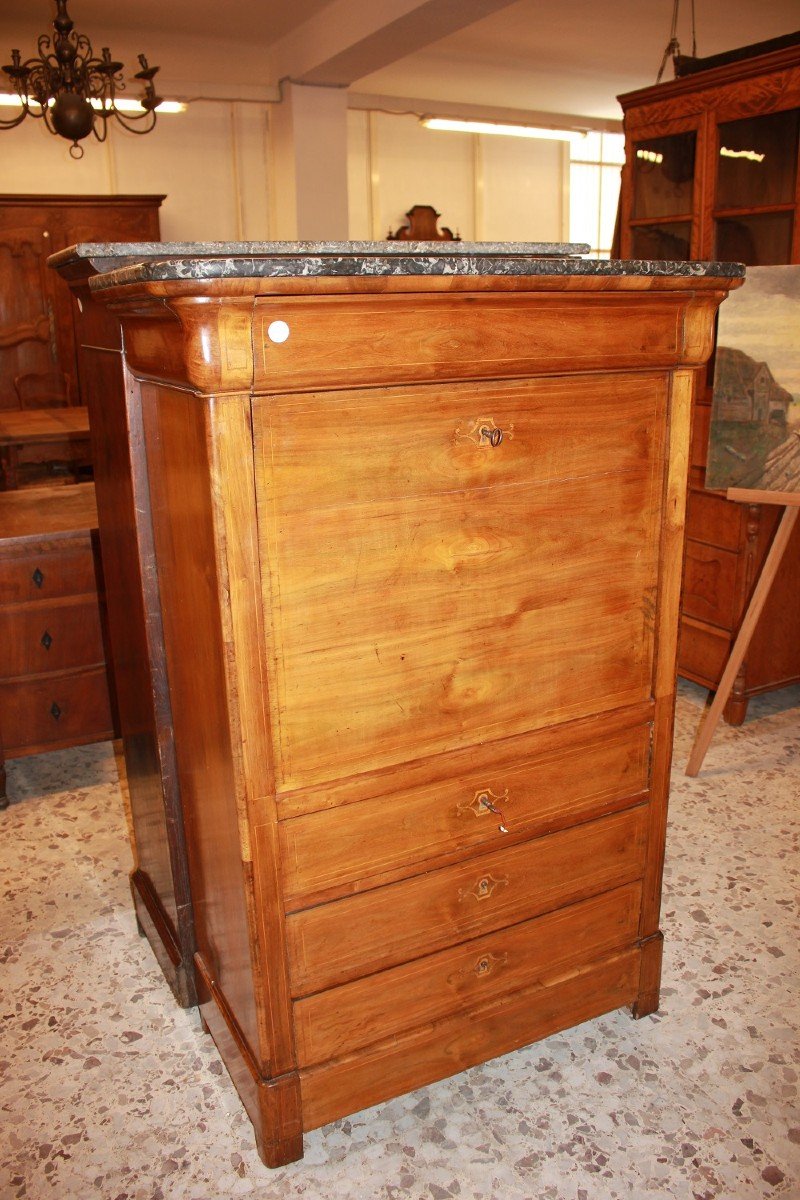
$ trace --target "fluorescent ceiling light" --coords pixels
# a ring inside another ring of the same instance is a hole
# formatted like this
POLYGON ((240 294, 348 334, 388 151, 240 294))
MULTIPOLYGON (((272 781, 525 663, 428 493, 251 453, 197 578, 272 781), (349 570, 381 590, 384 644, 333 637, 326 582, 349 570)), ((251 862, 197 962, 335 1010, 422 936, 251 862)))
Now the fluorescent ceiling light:
POLYGON ((586 136, 585 132, 574 130, 559 129, 498 122, 424 116, 419 120, 427 128, 444 131, 511 136, 525 138, 567 141, 571 142, 581 140, 586 136))
MULTIPOLYGON (((186 111, 186 104, 176 101, 163 101, 154 109, 158 113, 180 113, 186 111)), ((115 107, 121 111, 138 112, 144 111, 141 104, 137 99, 115 99, 115 107)), ((0 106, 13 106, 20 107, 21 102, 17 94, 0 93, 0 106)), ((101 100, 91 100, 92 106, 99 111, 103 106, 101 100)), ((30 96, 27 101, 35 107, 39 107, 38 102, 30 96)))
MULTIPOLYGON (((165 100, 155 107, 155 112, 160 113, 181 113, 186 111, 186 104, 181 102, 165 100)), ((122 111, 128 111, 132 112, 143 111, 143 107, 139 101, 134 99, 123 99, 115 98, 114 107, 122 111)), ((93 106, 99 109, 102 108, 102 102, 98 101, 92 101, 93 106)))

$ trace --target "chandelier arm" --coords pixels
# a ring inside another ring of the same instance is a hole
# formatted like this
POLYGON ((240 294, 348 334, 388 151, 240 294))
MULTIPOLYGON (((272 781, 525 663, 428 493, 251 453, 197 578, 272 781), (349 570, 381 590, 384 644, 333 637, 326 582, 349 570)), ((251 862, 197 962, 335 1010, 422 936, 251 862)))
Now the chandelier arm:
POLYGON ((57 15, 53 23, 53 34, 42 34, 37 38, 38 57, 32 57, 23 64, 18 50, 12 51, 12 64, 3 70, 12 82, 21 105, 20 112, 11 117, 0 117, 0 130, 18 127, 28 115, 44 121, 48 131, 71 142, 70 154, 77 159, 84 153, 79 143, 91 133, 101 142, 107 138, 109 118, 114 117, 125 130, 137 134, 146 134, 155 127, 157 120, 156 108, 160 102, 152 82, 159 67, 150 67, 144 55, 138 56, 141 69, 134 78, 143 84, 140 112, 121 112, 117 107, 117 96, 126 90, 122 63, 115 61, 107 47, 103 47, 101 55, 95 55, 90 40, 86 35, 77 33, 67 11, 68 0, 57 0, 57 15))
POLYGON ((126 131, 139 135, 150 132, 155 126, 157 118, 155 112, 151 110, 140 113, 123 112, 116 109, 103 113, 96 114, 104 118, 104 124, 108 123, 109 118, 113 116, 126 131))
POLYGON ((23 104, 20 112, 17 116, 8 118, 0 117, 0 129, 10 129, 20 125, 27 116, 41 117, 41 113, 37 114, 30 111, 27 105, 23 104))

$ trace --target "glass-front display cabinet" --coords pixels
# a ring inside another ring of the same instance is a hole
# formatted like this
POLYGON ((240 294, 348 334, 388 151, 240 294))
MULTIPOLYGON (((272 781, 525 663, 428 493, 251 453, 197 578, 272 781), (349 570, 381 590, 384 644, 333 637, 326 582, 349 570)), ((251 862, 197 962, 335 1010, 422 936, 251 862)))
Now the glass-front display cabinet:
MULTIPOLYGON (((620 199, 619 252, 622 258, 739 261, 752 266, 800 262, 800 173, 797 166, 800 135, 800 39, 800 35, 763 54, 758 46, 715 59, 714 64, 659 85, 620 96, 624 117, 626 155, 620 199)), ((705 476, 713 362, 696 387, 679 668, 681 675, 715 689, 781 512, 774 506, 733 504, 723 494, 705 489, 705 476)), ((755 634, 725 713, 734 725, 743 721, 751 695, 800 681, 800 534, 798 528, 755 634)))

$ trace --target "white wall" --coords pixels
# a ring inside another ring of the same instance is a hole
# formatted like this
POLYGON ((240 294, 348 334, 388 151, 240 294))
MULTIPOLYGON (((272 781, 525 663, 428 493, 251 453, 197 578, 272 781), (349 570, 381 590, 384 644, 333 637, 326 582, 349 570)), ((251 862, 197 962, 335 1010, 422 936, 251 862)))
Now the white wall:
MULTIPOLYGON (((281 180, 271 172, 269 145, 269 103, 198 101, 182 115, 162 115, 154 132, 140 137, 115 130, 104 145, 87 138, 83 160, 71 160, 68 144, 29 119, 16 129, 0 132, 0 192, 102 194, 167 193, 161 212, 162 236, 167 240, 261 240, 275 235, 274 204, 281 180)), ((436 132, 423 128, 415 116, 351 110, 348 115, 349 236, 360 239, 383 238, 402 223, 406 212, 414 203, 431 204, 442 214, 441 221, 467 240, 565 240, 566 157, 562 144, 436 132)))
POLYGON ((161 227, 164 240, 214 240, 263 239, 269 234, 267 105, 244 103, 197 102, 181 115, 160 115, 155 131, 139 136, 114 128, 103 145, 91 137, 84 142, 84 157, 77 162, 70 157, 68 143, 46 132, 39 122, 29 118, 18 128, 0 133, 0 192, 19 193, 118 194, 167 193, 161 212, 161 227))
POLYGON ((421 126, 416 115, 351 110, 349 117, 349 165, 350 237, 355 238, 381 238, 404 222, 404 214, 415 204, 432 204, 441 214, 440 225, 447 226, 467 240, 566 241, 568 226, 567 190, 569 162, 567 144, 436 131, 421 126))

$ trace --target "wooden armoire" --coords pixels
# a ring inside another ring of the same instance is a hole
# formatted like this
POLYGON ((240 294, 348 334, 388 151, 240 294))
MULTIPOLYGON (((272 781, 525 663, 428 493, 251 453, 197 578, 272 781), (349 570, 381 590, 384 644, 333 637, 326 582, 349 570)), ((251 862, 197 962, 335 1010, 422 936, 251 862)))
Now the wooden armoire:
POLYGON ((14 377, 33 372, 63 371, 70 383, 71 403, 82 403, 76 356, 75 302, 65 282, 46 266, 48 256, 77 242, 128 241, 157 241, 159 237, 159 209, 163 195, 56 195, 0 194, 0 410, 20 407, 14 387, 14 377))
MULTIPOLYGON (((764 54, 758 46, 716 58, 713 65, 668 82, 618 97, 624 111, 626 154, 620 205, 620 251, 622 258, 739 261, 751 266, 800 262, 800 173, 798 169, 798 141, 800 134, 800 39, 764 54)), ((698 387, 694 409, 679 673, 713 690, 717 684, 781 512, 776 506, 734 504, 704 486, 711 404, 712 364, 704 386, 698 387)), ((726 718, 736 725, 744 719, 750 696, 800 681, 800 534, 797 530, 775 582, 726 709, 726 718)))

